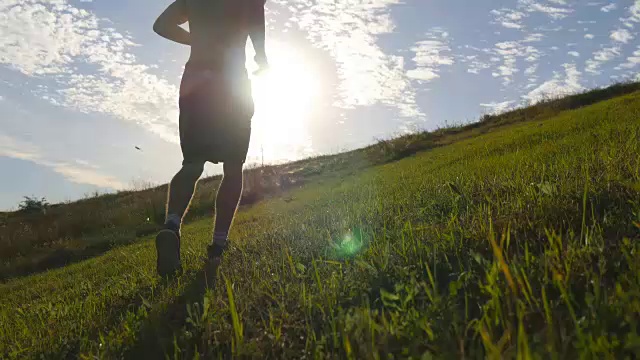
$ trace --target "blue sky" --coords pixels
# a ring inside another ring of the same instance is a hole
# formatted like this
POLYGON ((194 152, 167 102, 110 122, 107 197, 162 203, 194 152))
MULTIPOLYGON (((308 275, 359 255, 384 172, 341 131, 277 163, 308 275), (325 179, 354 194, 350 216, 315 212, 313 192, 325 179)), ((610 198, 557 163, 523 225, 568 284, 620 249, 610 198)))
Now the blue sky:
MULTIPOLYGON (((403 132, 474 121, 483 113, 502 111, 550 96, 571 93, 621 80, 638 79, 640 52, 637 39, 640 22, 640 0, 612 1, 531 0, 489 1, 363 0, 341 1, 315 0, 268 0, 268 49, 274 71, 253 83, 257 109, 248 163, 259 162, 264 152, 265 161, 273 163, 356 148, 403 132)), ((169 2, 160 0, 0 0, 0 165, 3 189, 0 195, 0 209, 13 209, 24 195, 44 196, 52 202, 73 200, 95 191, 112 191, 168 182, 182 162, 177 136, 177 95, 181 72, 189 53, 186 47, 163 40, 150 30, 154 19, 169 2)), ((208 175, 219 171, 218 167, 208 166, 208 175)))

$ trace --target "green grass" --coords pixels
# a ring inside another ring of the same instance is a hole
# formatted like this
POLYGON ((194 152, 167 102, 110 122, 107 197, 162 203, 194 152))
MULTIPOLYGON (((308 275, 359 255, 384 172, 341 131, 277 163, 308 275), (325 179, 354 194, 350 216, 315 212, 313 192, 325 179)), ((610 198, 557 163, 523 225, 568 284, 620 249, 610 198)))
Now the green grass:
POLYGON ((226 255, 214 289, 205 293, 201 271, 204 249, 211 232, 211 219, 196 220, 184 230, 182 251, 185 274, 166 283, 154 275, 155 257, 151 238, 114 249, 102 255, 55 270, 0 283, 0 358, 63 358, 79 356, 87 358, 196 358, 240 357, 371 358, 636 358, 640 351, 640 92, 581 108, 494 126, 473 126, 450 132, 447 138, 429 139, 429 151, 403 153, 404 159, 395 162, 397 149, 382 146, 323 160, 341 162, 339 175, 326 173, 326 168, 300 188, 258 203, 240 212, 232 232, 233 246, 226 255), (385 161, 371 160, 382 151, 385 161))
MULTIPOLYGON (((164 206, 166 198, 166 185, 154 187, 149 184, 138 184, 138 191, 124 191, 113 194, 95 194, 79 201, 49 206, 44 213, 10 212, 0 214, 0 282, 10 279, 63 266, 102 254, 117 247, 138 242, 146 235, 155 233, 164 221, 164 206)), ((446 127, 430 132, 419 132, 381 141, 365 148, 335 155, 321 156, 290 163, 245 170, 245 188, 241 202, 242 206, 249 206, 264 199, 280 195, 284 192, 310 182, 316 183, 328 177, 341 177, 358 172, 363 169, 401 159, 419 152, 447 145, 484 134, 508 124, 546 119, 565 111, 582 107, 640 90, 640 83, 621 83, 557 99, 548 99, 533 106, 523 107, 498 115, 485 115, 473 124, 446 127)), ((199 191, 193 199, 187 222, 212 214, 214 198, 210 195, 218 187, 220 177, 204 178, 199 184, 199 191)))

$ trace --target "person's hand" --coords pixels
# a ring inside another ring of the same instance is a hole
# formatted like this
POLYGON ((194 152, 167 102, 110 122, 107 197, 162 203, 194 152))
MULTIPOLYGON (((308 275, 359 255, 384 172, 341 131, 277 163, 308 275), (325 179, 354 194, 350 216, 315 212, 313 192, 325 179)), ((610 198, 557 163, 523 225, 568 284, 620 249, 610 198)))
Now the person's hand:
POLYGON ((258 76, 262 75, 268 71, 269 69, 268 65, 266 66, 260 66, 257 70, 253 72, 254 76, 258 76))
POLYGON ((259 67, 258 68, 253 74, 257 76, 262 74, 269 70, 269 64, 266 55, 259 56, 261 55, 256 55, 254 59, 256 63, 257 63, 259 67))

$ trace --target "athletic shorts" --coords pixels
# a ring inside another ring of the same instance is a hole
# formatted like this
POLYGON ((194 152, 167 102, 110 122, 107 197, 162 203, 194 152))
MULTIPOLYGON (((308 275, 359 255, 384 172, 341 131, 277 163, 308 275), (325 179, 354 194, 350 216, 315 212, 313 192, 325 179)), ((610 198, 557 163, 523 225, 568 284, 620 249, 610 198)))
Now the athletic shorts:
POLYGON ((248 150, 251 132, 251 120, 254 114, 254 104, 251 92, 251 83, 246 73, 232 76, 224 72, 205 67, 187 64, 181 83, 179 105, 180 112, 179 119, 180 142, 183 155, 183 164, 188 163, 210 162, 214 163, 227 162, 239 162, 244 163, 248 150))

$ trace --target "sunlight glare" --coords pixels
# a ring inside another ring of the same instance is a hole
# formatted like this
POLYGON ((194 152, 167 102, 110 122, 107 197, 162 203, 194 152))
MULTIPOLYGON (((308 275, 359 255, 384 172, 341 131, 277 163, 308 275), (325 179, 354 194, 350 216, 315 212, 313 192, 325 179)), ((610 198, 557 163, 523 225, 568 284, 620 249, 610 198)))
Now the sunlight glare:
POLYGON ((316 75, 302 53, 294 48, 274 41, 269 47, 270 69, 266 72, 252 79, 254 100, 256 105, 256 111, 252 124, 252 143, 249 155, 259 159, 264 151, 265 162, 269 163, 294 160, 310 154, 311 150, 311 139, 308 131, 309 119, 313 107, 314 99, 318 94, 319 83, 316 75))

